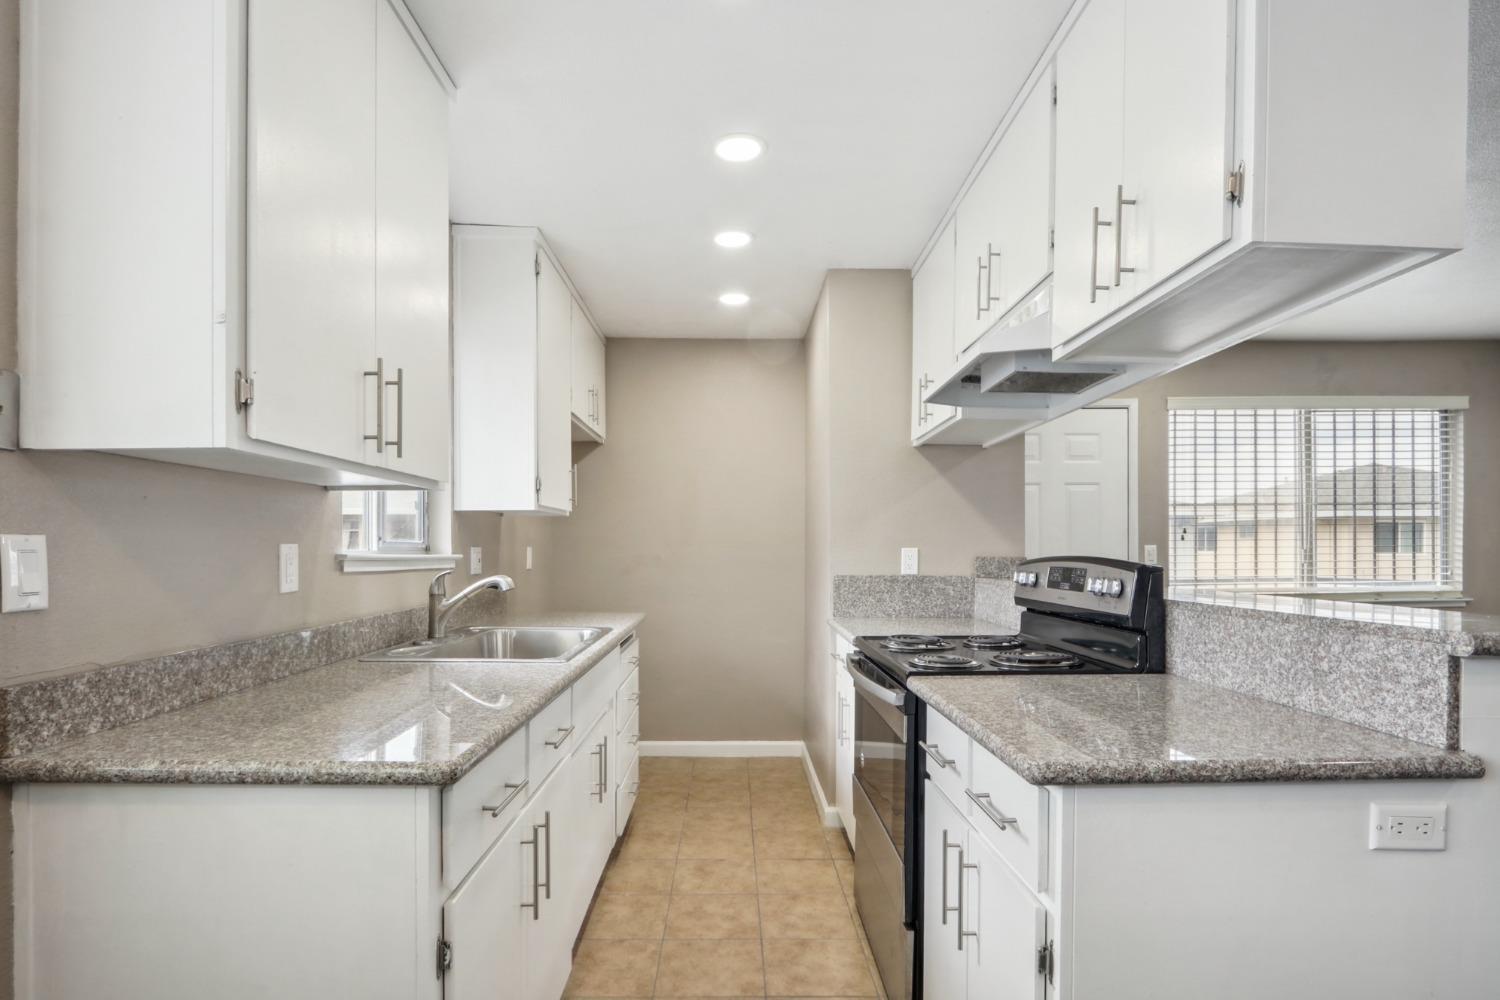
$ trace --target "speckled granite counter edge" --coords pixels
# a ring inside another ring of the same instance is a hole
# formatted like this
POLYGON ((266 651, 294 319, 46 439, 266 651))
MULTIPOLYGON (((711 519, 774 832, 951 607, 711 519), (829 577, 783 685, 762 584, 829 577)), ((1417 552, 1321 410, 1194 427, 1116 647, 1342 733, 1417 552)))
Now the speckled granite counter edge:
POLYGON ((458 757, 439 763, 368 761, 223 760, 213 761, 82 759, 50 756, 45 748, 26 754, 0 758, 0 782, 199 784, 446 785, 456 782, 505 740, 519 731, 541 710, 613 651, 645 619, 642 613, 629 613, 599 641, 569 662, 550 683, 530 692, 526 710, 482 735, 458 757))
POLYGON ((850 642, 862 635, 887 635, 906 632, 915 632, 925 634, 962 634, 967 635, 997 632, 1013 632, 1015 628, 1005 629, 993 622, 974 617, 938 617, 916 616, 911 617, 849 616, 837 616, 828 619, 828 624, 842 637, 850 642))
POLYGON ((1235 783, 1344 780, 1471 779, 1484 777, 1485 763, 1474 754, 1455 750, 1436 750, 1401 758, 1340 762, 1298 760, 1291 758, 1175 761, 1039 760, 1016 753, 1003 739, 919 678, 909 684, 914 693, 1032 785, 1102 785, 1184 783, 1235 783))

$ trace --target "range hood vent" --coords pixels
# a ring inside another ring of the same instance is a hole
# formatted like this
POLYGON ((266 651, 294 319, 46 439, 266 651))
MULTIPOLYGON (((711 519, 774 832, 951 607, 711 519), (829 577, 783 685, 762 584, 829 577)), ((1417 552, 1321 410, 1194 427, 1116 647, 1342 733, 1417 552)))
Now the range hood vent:
POLYGON ((981 392, 1004 394, 1078 394, 1125 371, 1125 365, 1053 361, 1051 350, 1025 350, 990 354, 982 357, 977 375, 970 375, 981 392))

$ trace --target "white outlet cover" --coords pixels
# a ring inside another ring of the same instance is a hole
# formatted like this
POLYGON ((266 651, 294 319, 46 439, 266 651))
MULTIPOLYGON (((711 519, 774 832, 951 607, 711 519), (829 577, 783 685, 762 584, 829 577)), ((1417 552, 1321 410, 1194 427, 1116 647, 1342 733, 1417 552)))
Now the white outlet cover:
POLYGON ((1372 803, 1370 807, 1369 836, 1369 850, 1440 851, 1446 849, 1447 805, 1439 803, 1372 803))
POLYGON ((525 550, 525 569, 530 571, 533 567, 533 550, 531 546, 527 546, 525 550))
POLYGON ((483 572, 482 565, 482 548, 478 546, 472 546, 469 551, 469 571, 470 575, 478 575, 483 572))
POLYGON ((296 592, 299 588, 299 546, 295 543, 284 543, 279 545, 278 574, 279 592, 283 594, 296 592))
POLYGON ((1148 544, 1143 546, 1144 550, 1143 561, 1148 564, 1153 565, 1158 565, 1158 546, 1154 544, 1148 544))
POLYGON ((6 613, 44 610, 48 607, 49 587, 46 535, 0 535, 0 613, 6 613))
POLYGON ((919 571, 919 549, 914 547, 900 549, 900 574, 905 575, 916 575, 919 571))

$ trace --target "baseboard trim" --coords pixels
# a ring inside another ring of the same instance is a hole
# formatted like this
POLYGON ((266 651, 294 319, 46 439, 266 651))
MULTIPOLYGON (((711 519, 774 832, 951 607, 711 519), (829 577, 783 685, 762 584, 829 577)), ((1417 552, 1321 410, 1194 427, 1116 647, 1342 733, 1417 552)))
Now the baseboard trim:
POLYGON ((809 752, 804 742, 801 746, 801 756, 808 781, 813 791, 816 800, 816 804, 822 816, 823 826, 837 828, 842 826, 842 821, 836 806, 831 806, 826 797, 812 762, 809 752))
POLYGON ((802 741, 642 741, 639 746, 642 756, 666 757, 803 757, 807 755, 802 741))

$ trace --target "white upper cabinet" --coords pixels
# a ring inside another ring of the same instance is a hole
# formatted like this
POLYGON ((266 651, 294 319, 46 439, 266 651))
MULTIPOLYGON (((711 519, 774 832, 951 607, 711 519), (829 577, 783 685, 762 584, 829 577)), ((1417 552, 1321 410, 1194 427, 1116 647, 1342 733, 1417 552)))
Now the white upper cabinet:
POLYGON ((924 392, 952 361, 953 332, 955 321, 955 301, 952 291, 955 279, 955 223, 950 223, 912 278, 913 370, 911 430, 913 442, 917 441, 949 419, 955 411, 952 407, 926 404, 923 399, 924 392))
POLYGON ((20 280, 20 357, 24 447, 107 451, 326 485, 432 486, 447 476, 446 88, 397 0, 251 1, 153 0, 105 7, 87 0, 27 0, 22 6, 20 280))
POLYGON ((453 249, 454 509, 567 515, 572 505, 570 412, 572 292, 537 230, 520 227, 457 225, 452 230, 453 249))
POLYGON ((605 408, 605 342, 582 305, 574 299, 571 326, 572 354, 571 413, 573 424, 573 439, 603 442, 606 433, 605 408))

